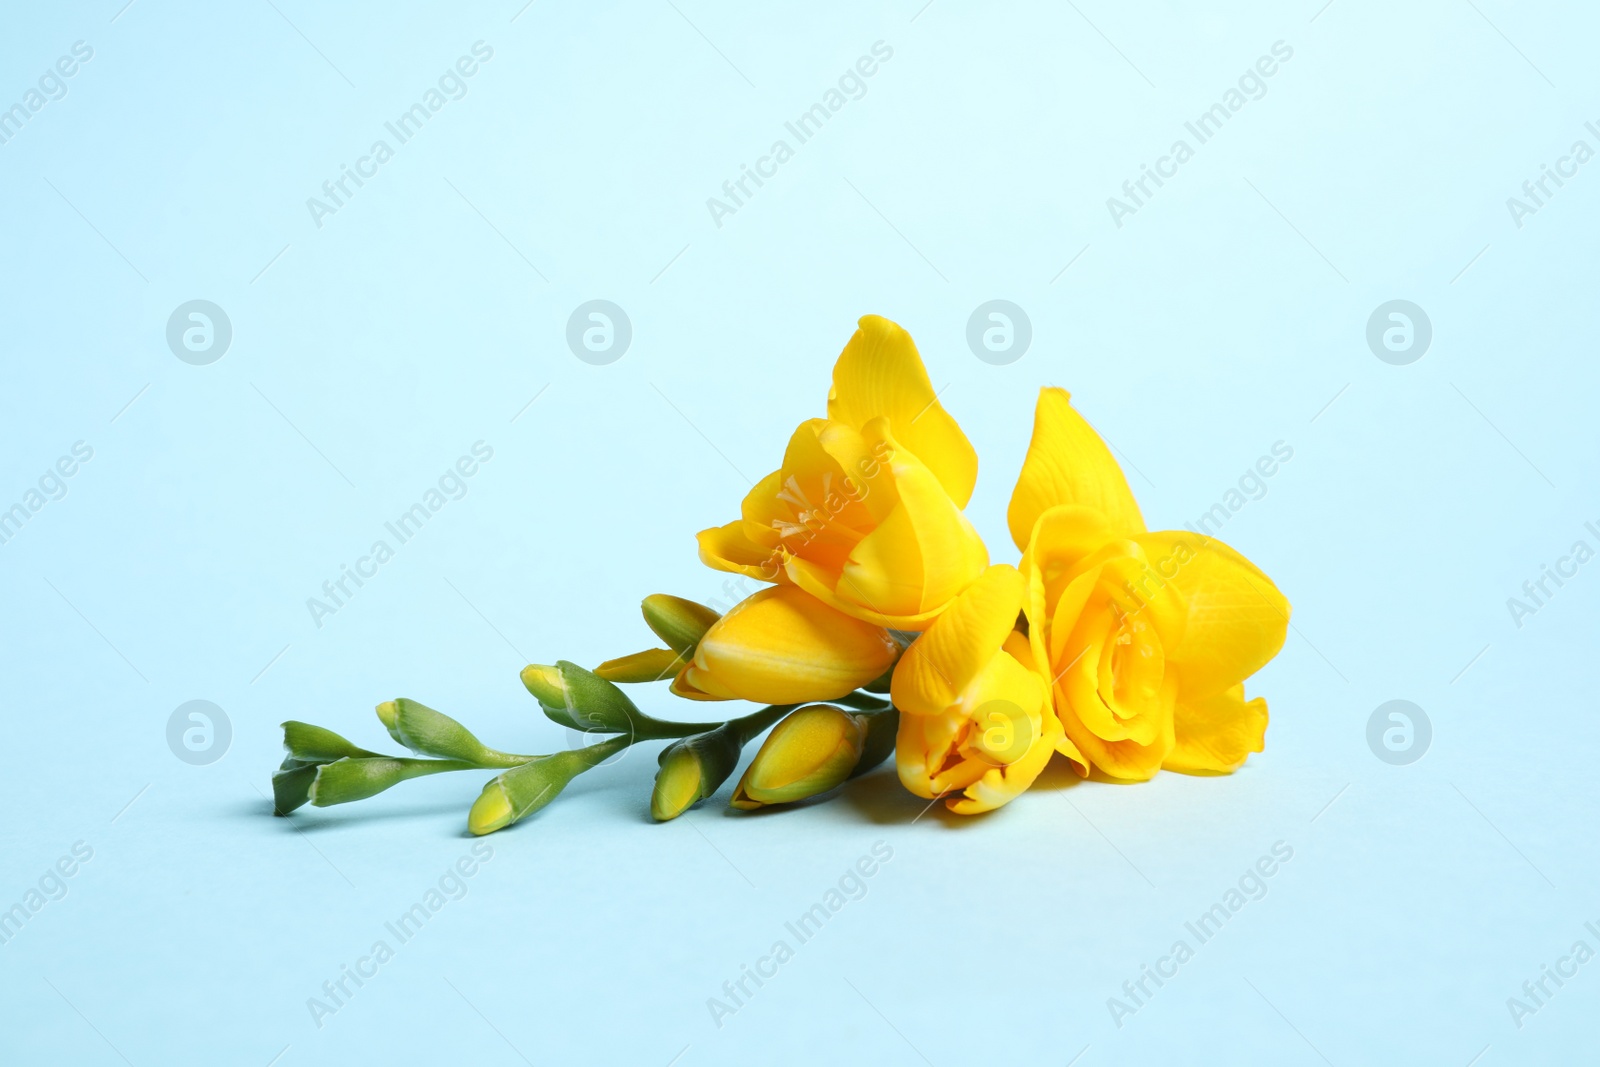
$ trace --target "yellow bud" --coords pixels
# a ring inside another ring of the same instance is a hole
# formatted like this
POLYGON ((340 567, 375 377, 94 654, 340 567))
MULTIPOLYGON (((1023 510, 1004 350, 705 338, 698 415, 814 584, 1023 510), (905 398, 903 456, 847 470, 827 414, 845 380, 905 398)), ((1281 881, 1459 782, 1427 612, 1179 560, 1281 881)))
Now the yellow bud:
POLYGON ((469 830, 473 835, 482 836, 500 829, 513 821, 513 807, 502 788, 489 788, 484 791, 469 811, 469 830))
POLYGON ((611 682, 630 683, 654 682, 669 679, 676 675, 688 663, 678 653, 670 649, 650 649, 636 653, 608 660, 596 667, 593 673, 611 682))
POLYGON ((543 704, 558 708, 566 707, 566 686, 557 667, 545 665, 530 664, 521 671, 521 678, 526 688, 543 704))
POLYGON ((395 701, 385 701, 376 706, 376 715, 387 729, 393 729, 398 721, 398 709, 395 701))
POLYGON ((897 657, 900 649, 886 629, 847 616, 792 585, 766 588, 743 601, 703 634, 693 660, 673 687, 681 695, 702 694, 701 698, 742 699, 765 704, 793 704, 839 698, 883 675, 897 657))
POLYGON ((789 803, 830 790, 848 779, 861 757, 867 734, 863 718, 829 705, 814 705, 796 710, 776 725, 764 742, 742 778, 730 804, 748 810, 770 804, 789 803))
POLYGON ((704 783, 703 768, 697 755, 690 748, 676 748, 665 757, 657 775, 651 801, 651 814, 657 821, 667 821, 673 819, 702 798, 702 787, 704 783))

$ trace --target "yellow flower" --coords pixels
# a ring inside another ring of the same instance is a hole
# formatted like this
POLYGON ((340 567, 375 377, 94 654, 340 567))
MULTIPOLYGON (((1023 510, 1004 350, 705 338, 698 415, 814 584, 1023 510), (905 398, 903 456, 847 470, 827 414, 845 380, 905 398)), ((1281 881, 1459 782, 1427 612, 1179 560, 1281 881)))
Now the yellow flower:
POLYGON ((1182 531, 1148 532, 1121 470, 1098 434, 1072 407, 1067 391, 1047 387, 1040 394, 1031 444, 1008 510, 1009 530, 1023 554, 1021 569, 1028 582, 1026 609, 1032 653, 1050 681, 1053 706, 1065 733, 1056 746, 1086 773, 1089 763, 1118 778, 1146 780, 1163 768, 1191 773, 1229 773, 1262 748, 1268 713, 1264 699, 1244 700, 1242 682, 1277 654, 1286 636, 1290 605, 1270 579, 1240 554, 1216 539, 1182 531))
POLYGON ((794 704, 839 698, 885 674, 895 661, 900 649, 887 630, 840 613, 794 586, 776 586, 762 590, 741 602, 712 625, 700 639, 692 660, 676 677, 671 689, 680 696, 704 700, 741 699, 768 704, 794 704))
POLYGON ((977 454, 952 417, 941 407, 910 336, 896 324, 877 316, 866 316, 836 362, 826 418, 804 422, 791 437, 780 469, 765 477, 744 497, 739 520, 698 534, 701 560, 711 567, 800 588, 849 616, 881 626, 918 631, 938 615, 988 566, 987 550, 963 512, 976 480, 977 454))
POLYGON ((1022 574, 1008 565, 992 566, 908 648, 894 672, 890 696, 902 715, 895 750, 900 781, 912 792, 928 799, 959 792, 945 802, 952 811, 966 815, 991 810, 1010 801, 1031 785, 1047 763, 1062 734, 1027 638, 1015 628, 1027 591, 1022 574))

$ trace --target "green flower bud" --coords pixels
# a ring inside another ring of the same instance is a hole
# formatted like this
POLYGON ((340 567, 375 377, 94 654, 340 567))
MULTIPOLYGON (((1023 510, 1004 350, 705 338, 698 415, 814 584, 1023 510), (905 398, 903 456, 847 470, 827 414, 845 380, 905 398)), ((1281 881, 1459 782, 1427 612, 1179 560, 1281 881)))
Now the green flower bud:
POLYGON ((366 799, 406 780, 444 771, 471 769, 472 764, 455 760, 425 760, 405 758, 375 757, 371 758, 345 758, 318 766, 308 790, 308 798, 313 805, 323 807, 366 799))
POLYGON ((346 739, 330 730, 302 722, 292 720, 281 723, 284 734, 284 745, 291 759, 307 763, 325 763, 344 758, 357 758, 376 757, 380 754, 357 747, 346 739))
POLYGON ((540 757, 505 772, 490 780, 469 812, 468 827, 470 833, 481 836, 503 828, 539 810, 550 803, 577 775, 598 765, 631 743, 628 737, 615 737, 596 745, 540 757))
POLYGON ((651 814, 658 822, 671 820, 715 790, 715 786, 707 783, 708 776, 700 754, 680 742, 663 750, 661 765, 656 778, 651 800, 651 814))
POLYGON ((644 617, 651 630, 673 649, 687 658, 692 656, 696 646, 704 634, 720 617, 719 613, 696 602, 664 594, 654 594, 644 599, 641 606, 644 617))
POLYGON ((286 816, 309 801, 309 790, 320 764, 301 761, 291 757, 284 760, 278 771, 272 775, 272 784, 274 799, 274 815, 286 816))
POLYGON ((792 709, 793 705, 769 707, 745 717, 727 722, 713 729, 684 738, 663 749, 657 760, 660 764, 651 801, 652 816, 660 822, 675 818, 697 802, 713 794, 732 774, 745 745, 774 721, 792 709))
POLYGON ((642 714, 631 700, 613 683, 569 661, 562 660, 553 666, 530 665, 522 670, 522 680, 531 693, 539 700, 549 718, 560 724, 576 730, 632 734, 642 714))
POLYGON ((411 750, 427 755, 460 760, 483 766, 516 766, 524 760, 485 746, 461 724, 452 718, 413 700, 400 698, 379 704, 376 709, 377 715, 394 739, 411 750))
POLYGON ((713 728, 717 723, 675 723, 656 719, 641 712, 628 696, 611 681, 564 659, 553 666, 530 665, 522 670, 523 683, 539 700, 548 718, 559 724, 581 732, 626 734, 631 740, 681 737, 713 728))

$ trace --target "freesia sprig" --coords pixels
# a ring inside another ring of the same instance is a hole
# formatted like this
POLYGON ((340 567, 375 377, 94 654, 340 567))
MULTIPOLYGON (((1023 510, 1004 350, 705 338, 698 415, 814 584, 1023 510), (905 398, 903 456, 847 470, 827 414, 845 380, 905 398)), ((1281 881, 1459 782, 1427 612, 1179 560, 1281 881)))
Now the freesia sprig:
MULTIPOLYGON (((361 748, 331 730, 296 721, 282 723, 287 757, 273 778, 275 812, 283 816, 308 803, 320 807, 365 800, 407 780, 445 772, 488 769, 502 772, 487 782, 468 814, 468 831, 479 836, 507 827, 547 806, 579 775, 601 765, 637 742, 672 740, 664 750, 650 810, 658 820, 671 819, 712 794, 733 774, 744 747, 795 708, 794 704, 774 705, 726 721, 675 722, 648 715, 613 681, 564 659, 553 665, 529 664, 519 677, 552 722, 589 735, 611 735, 593 745, 551 754, 523 755, 490 747, 454 718, 412 699, 399 698, 378 704, 375 713, 392 738, 418 756, 398 757, 361 748)), ((677 613, 709 620, 695 635, 665 626, 664 640, 684 643, 669 656, 693 655, 695 642, 717 615, 691 602, 661 597, 646 602, 646 616, 663 605, 677 613)), ((889 704, 867 693, 849 693, 839 703, 881 717, 889 704)), ((766 802, 800 799, 839 784, 818 780, 816 788, 766 802)), ((866 715, 828 707, 853 722, 866 715)))
POLYGON ((468 816, 471 833, 492 833, 540 811, 579 776, 643 741, 664 741, 649 807, 658 822, 676 818, 733 779, 744 749, 767 733, 733 791, 731 806, 745 810, 786 805, 830 792, 892 756, 904 788, 963 816, 995 811, 1022 795, 1057 757, 1075 772, 1139 782, 1163 772, 1229 775, 1266 746, 1267 703, 1244 687, 1284 646, 1290 602, 1261 569, 1208 531, 1150 529, 1112 450, 1062 388, 1043 388, 1036 399, 1031 440, 1004 514, 1016 561, 995 561, 966 513, 978 476, 978 454, 940 398, 907 330, 868 314, 839 354, 823 406, 793 431, 778 467, 750 487, 733 520, 696 535, 702 563, 762 585, 724 613, 665 593, 645 597, 640 610, 657 644, 585 668, 568 660, 526 666, 520 678, 550 721, 602 740, 570 751, 527 756, 490 747, 451 717, 410 699, 386 700, 376 711, 391 737, 414 755, 393 756, 360 748, 331 731, 299 722, 283 723, 287 757, 272 779, 277 813, 364 800, 412 778, 463 770, 493 770, 468 816), (645 713, 620 687, 656 684, 701 708, 739 700, 764 708, 711 721, 678 722, 645 713))

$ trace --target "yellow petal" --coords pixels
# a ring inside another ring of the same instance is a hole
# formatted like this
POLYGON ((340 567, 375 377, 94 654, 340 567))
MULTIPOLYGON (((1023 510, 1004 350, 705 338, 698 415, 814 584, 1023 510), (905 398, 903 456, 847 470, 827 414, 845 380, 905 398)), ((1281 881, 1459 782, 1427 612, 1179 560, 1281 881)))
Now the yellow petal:
POLYGON ((754 541, 748 535, 746 522, 741 519, 722 526, 702 530, 697 536, 700 560, 714 569, 741 574, 764 581, 780 580, 783 574, 782 568, 775 562, 773 550, 754 541))
POLYGON ((846 616, 793 586, 775 586, 758 592, 730 610, 701 639, 692 665, 684 672, 686 681, 695 689, 716 697, 725 694, 759 703, 784 704, 826 700, 840 697, 880 677, 893 663, 899 649, 885 629, 846 616))
POLYGON ((695 679, 696 669, 692 661, 677 674, 668 688, 671 693, 682 698, 700 701, 716 701, 738 699, 734 694, 725 692, 711 692, 701 688, 699 682, 715 688, 715 681, 703 675, 695 679))
POLYGON ((990 567, 910 646, 895 669, 890 695, 896 707, 906 714, 940 714, 953 705, 1012 633, 1024 600, 1025 584, 1020 572, 1003 564, 990 567))
POLYGON ((1062 729, 1049 710, 1044 680, 1002 650, 963 695, 963 703, 972 708, 975 720, 972 745, 979 761, 990 764, 979 779, 965 788, 963 797, 947 799, 947 808, 958 814, 973 814, 994 810, 1018 796, 1036 780, 1055 750, 1062 729))
POLYGON ((1093 765, 1112 777, 1140 781, 1153 778, 1174 746, 1174 717, 1171 710, 1177 691, 1177 680, 1169 678, 1162 696, 1167 710, 1155 719, 1157 731, 1152 743, 1146 744, 1132 739, 1108 740, 1086 727, 1074 707, 1069 706, 1061 687, 1057 688, 1057 705, 1066 733, 1093 765))
POLYGON ((605 661, 595 668, 593 673, 608 681, 630 683, 652 682, 674 677, 687 665, 677 652, 670 649, 648 649, 643 651, 605 661))
POLYGON ((831 789, 845 781, 859 762, 867 734, 861 718, 831 705, 810 705, 789 714, 768 735, 737 786, 736 796, 762 805, 794 802, 831 789))
POLYGON ((1263 751, 1268 715, 1266 701, 1259 697, 1246 702, 1242 683, 1216 694, 1193 701, 1179 700, 1175 714, 1176 743, 1163 763, 1163 768, 1186 773, 1231 773, 1244 763, 1249 753, 1263 751))
POLYGON ((1167 659, 1181 668, 1185 700, 1217 694, 1249 677, 1275 656, 1285 641, 1291 606, 1272 581, 1251 562, 1219 540, 1184 531, 1164 531, 1138 536, 1155 570, 1168 578, 1187 600, 1187 620, 1181 641, 1167 649, 1167 659))
POLYGON ((897 504, 880 525, 859 542, 844 565, 836 591, 841 598, 885 616, 910 616, 942 609, 981 574, 988 563, 987 550, 969 520, 920 458, 900 447, 885 423, 874 421, 864 435, 869 441, 884 440, 894 449, 890 464, 897 504))
POLYGON ((1007 511, 1008 526, 1019 551, 1026 548, 1036 520, 1046 510, 1057 505, 1078 504, 1101 512, 1115 531, 1124 536, 1145 531, 1144 521, 1124 475, 1103 439, 1071 405, 1069 392, 1058 388, 1044 388, 1037 402, 1032 440, 1007 511))
POLYGON ((887 417, 900 441, 932 470, 958 508, 964 508, 970 499, 977 475, 977 454, 953 417, 941 407, 911 336, 897 324, 873 314, 859 319, 859 327, 836 362, 828 402, 828 417, 859 429, 875 418, 887 417))

